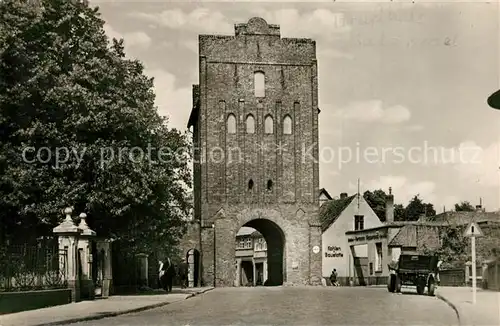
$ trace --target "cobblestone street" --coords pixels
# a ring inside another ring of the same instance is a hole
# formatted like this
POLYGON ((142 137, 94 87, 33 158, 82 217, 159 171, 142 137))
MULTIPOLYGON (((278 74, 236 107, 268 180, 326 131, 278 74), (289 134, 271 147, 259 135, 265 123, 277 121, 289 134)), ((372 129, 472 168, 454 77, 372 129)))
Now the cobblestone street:
POLYGON ((75 324, 74 325, 221 325, 390 325, 459 325, 454 311, 445 303, 436 297, 422 296, 416 295, 412 289, 402 294, 391 294, 384 288, 283 287, 269 288, 245 288, 219 288, 200 296, 160 308, 132 314, 75 324))

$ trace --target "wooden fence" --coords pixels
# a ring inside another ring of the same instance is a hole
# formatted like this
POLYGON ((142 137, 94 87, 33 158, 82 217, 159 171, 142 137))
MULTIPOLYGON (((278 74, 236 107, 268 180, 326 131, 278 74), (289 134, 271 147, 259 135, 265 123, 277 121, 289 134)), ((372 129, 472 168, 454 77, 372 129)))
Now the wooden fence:
POLYGON ((440 285, 443 286, 457 286, 455 287, 467 285, 465 283, 466 276, 464 267, 460 269, 451 269, 441 270, 439 273, 440 281, 440 285))

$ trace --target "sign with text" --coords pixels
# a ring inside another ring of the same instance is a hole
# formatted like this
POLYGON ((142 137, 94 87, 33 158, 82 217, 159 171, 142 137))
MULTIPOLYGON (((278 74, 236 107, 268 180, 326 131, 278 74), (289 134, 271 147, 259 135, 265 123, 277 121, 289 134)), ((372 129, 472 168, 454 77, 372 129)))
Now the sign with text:
POLYGON ((376 232, 378 233, 367 234, 365 235, 353 236, 349 238, 348 237, 348 242, 366 242, 372 240, 377 240, 384 239, 387 237, 387 233, 383 232, 376 232))
POLYGON ((334 258, 343 257, 342 249, 340 247, 336 246, 329 246, 328 245, 327 250, 325 253, 325 258, 334 258))

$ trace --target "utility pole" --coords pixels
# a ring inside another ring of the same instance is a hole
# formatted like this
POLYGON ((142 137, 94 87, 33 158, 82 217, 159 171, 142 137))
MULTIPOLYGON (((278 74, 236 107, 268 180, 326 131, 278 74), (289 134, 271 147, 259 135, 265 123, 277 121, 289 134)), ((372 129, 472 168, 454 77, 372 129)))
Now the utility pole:
POLYGON ((358 178, 357 183, 357 207, 359 213, 360 203, 360 178, 358 178))
POLYGON ((472 279, 472 303, 475 304, 476 302, 477 283, 476 266, 476 237, 484 235, 482 231, 476 223, 471 222, 466 230, 465 235, 471 238, 471 257, 472 279))

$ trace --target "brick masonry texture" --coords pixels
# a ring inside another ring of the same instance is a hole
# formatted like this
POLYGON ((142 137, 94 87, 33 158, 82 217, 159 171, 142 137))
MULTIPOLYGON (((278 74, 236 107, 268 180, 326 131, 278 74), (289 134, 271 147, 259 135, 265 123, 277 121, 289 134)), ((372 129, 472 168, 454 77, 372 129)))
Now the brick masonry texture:
POLYGON ((247 223, 261 232, 268 243, 270 269, 283 269, 283 281, 287 284, 321 284, 321 252, 312 254, 312 246, 321 246, 321 232, 318 220, 319 167, 318 162, 318 98, 316 48, 315 40, 280 38, 279 26, 267 24, 262 18, 251 18, 248 23, 235 25, 235 36, 199 35, 199 84, 193 87, 193 112, 189 122, 193 127, 194 146, 200 149, 199 158, 194 165, 194 195, 195 219, 201 224, 193 224, 181 244, 186 252, 197 241, 201 241, 202 279, 205 284, 213 284, 214 270, 217 285, 232 286, 235 276, 235 236, 239 229, 247 223), (256 97, 254 93, 254 72, 263 72, 265 76, 265 97, 256 97), (230 114, 236 116, 236 134, 227 133, 227 119, 230 114), (283 134, 283 120, 288 115, 292 120, 292 134, 283 134), (250 114, 255 120, 255 134, 246 133, 246 121, 250 114), (264 133, 264 121, 269 115, 273 120, 273 134, 264 133), (267 189, 268 180, 272 180, 272 190, 267 189), (253 180, 253 189, 248 188, 249 180, 253 180))

